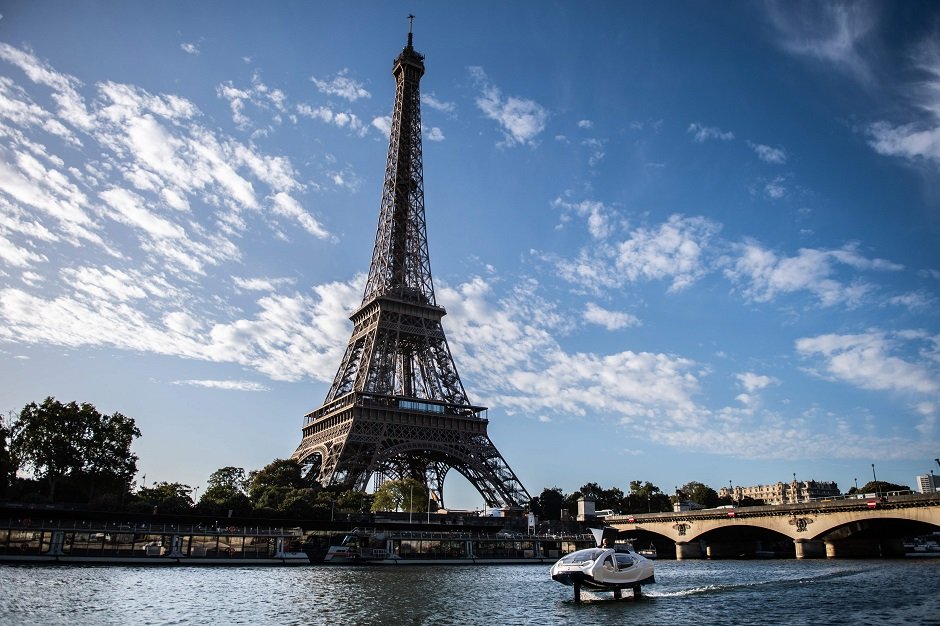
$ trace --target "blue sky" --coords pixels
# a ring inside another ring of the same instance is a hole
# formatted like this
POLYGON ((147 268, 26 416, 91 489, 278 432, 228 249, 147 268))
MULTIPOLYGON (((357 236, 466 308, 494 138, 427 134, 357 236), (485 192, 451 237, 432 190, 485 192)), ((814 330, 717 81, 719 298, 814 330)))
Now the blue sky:
MULTIPOLYGON (((799 479, 835 480, 844 489, 872 478, 910 484, 940 456, 940 76, 940 11, 933 3, 363 2, 358 3, 130 2, 12 1, 3 5, 0 34, 0 397, 5 413, 50 395, 133 416, 144 434, 136 444, 142 478, 202 485, 213 470, 230 464, 253 470, 294 451, 305 414, 321 404, 352 330, 347 317, 359 304, 374 240, 394 94, 391 62, 405 44, 408 13, 415 13, 415 47, 427 57, 422 83, 426 209, 432 272, 450 346, 472 402, 490 407, 490 436, 533 496, 553 485, 570 492, 588 481, 626 489, 630 480, 650 480, 666 491, 694 479, 718 488, 799 479)), ((451 507, 478 507, 481 498, 457 475, 448 478, 444 496, 451 507)))

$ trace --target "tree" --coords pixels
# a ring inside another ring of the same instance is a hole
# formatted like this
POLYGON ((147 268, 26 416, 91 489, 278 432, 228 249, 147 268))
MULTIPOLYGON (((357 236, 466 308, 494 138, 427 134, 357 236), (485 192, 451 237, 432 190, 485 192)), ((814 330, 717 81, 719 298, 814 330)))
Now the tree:
POLYGON ((0 498, 5 498, 15 470, 9 448, 10 431, 6 424, 2 415, 0 415, 0 498))
POLYGON ((271 491, 284 493, 288 490, 306 487, 301 465, 296 459, 276 459, 260 470, 251 471, 248 476, 248 496, 257 508, 260 500, 271 497, 271 491))
POLYGON ((542 521, 561 520, 561 512, 565 503, 565 495, 558 486, 550 488, 545 488, 538 497, 533 499, 532 510, 542 521))
POLYGON ((47 482, 50 501, 54 501, 57 484, 66 478, 83 487, 89 500, 93 497, 97 485, 103 485, 110 489, 127 490, 137 469, 137 456, 129 450, 134 440, 142 435, 132 419, 116 412, 112 415, 102 415, 92 404, 71 402, 64 404, 48 396, 41 405, 30 403, 23 408, 12 428, 11 453, 17 461, 17 467, 29 469, 35 476, 47 482))
POLYGON ((236 514, 248 513, 252 508, 252 504, 245 492, 247 481, 243 468, 229 466, 217 470, 211 474, 208 480, 206 489, 198 504, 199 511, 208 514, 226 514, 230 511, 236 514))
POLYGON ((883 481, 870 481, 856 491, 854 487, 849 490, 849 494, 853 494, 857 493, 868 494, 874 493, 883 495, 895 491, 909 491, 911 490, 909 486, 891 483, 883 481))
POLYGON ((718 506, 719 500, 717 492, 713 489, 702 483, 695 481, 691 481, 680 488, 681 495, 691 501, 695 502, 707 508, 712 508, 718 506))
POLYGON ((625 511, 636 512, 659 512, 671 510, 671 503, 669 497, 665 494, 661 492, 660 488, 648 481, 634 480, 630 482, 630 493, 626 499, 628 504, 624 507, 625 511))
POLYGON ((400 510, 415 512, 427 512, 429 492, 425 484, 412 478, 407 478, 402 480, 387 480, 375 491, 372 507, 372 512, 400 510))
POLYGON ((145 512, 151 509, 153 513, 170 514, 180 514, 191 513, 194 505, 191 497, 192 489, 189 485, 178 483, 159 482, 148 488, 142 488, 136 493, 137 499, 131 508, 136 511, 145 512))

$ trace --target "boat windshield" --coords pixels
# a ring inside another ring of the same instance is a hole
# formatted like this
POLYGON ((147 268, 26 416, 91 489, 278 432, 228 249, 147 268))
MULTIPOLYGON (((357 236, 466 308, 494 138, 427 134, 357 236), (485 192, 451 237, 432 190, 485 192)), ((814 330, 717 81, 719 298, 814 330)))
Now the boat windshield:
POLYGON ((581 563, 590 561, 594 561, 602 555, 606 551, 599 548, 591 548, 576 551, 569 554, 561 559, 561 563, 581 563))

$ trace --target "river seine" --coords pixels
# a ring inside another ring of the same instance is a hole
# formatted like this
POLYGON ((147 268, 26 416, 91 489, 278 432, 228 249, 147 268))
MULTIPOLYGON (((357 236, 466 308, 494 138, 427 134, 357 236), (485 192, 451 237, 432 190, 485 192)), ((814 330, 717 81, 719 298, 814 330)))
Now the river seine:
POLYGON ((940 558, 894 560, 657 561, 657 583, 644 588, 644 598, 614 601, 611 594, 583 594, 583 604, 574 604, 572 590, 549 579, 547 566, 412 567, 408 568, 317 566, 289 568, 178 568, 42 566, 0 566, 0 624, 312 624, 399 625, 608 624, 667 625, 796 624, 871 624, 940 625, 940 558))

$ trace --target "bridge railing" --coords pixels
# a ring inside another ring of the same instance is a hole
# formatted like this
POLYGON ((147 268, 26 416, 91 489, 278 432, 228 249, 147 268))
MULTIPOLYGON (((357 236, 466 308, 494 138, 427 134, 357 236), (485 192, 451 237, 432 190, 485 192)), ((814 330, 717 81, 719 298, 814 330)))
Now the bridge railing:
POLYGON ((854 510, 871 508, 871 502, 880 507, 897 508, 912 506, 940 506, 940 492, 923 494, 917 493, 891 492, 891 495, 866 494, 865 497, 825 498, 807 502, 727 508, 707 509, 678 512, 623 514, 616 516, 607 516, 604 521, 615 524, 630 523, 657 522, 681 519, 713 519, 754 515, 786 515, 805 512, 809 510, 854 510))

